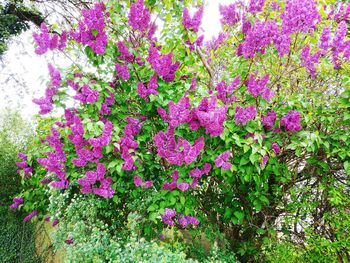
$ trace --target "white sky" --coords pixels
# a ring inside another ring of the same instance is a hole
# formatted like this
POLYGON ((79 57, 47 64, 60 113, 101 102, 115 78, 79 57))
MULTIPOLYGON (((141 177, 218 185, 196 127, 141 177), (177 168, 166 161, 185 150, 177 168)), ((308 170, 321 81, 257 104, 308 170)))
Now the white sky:
MULTIPOLYGON (((15 41, 11 44, 3 59, 6 66, 2 71, 0 68, 0 85, 4 85, 1 90, 5 92, 0 95, 0 110, 7 107, 16 108, 20 105, 20 110, 25 118, 30 118, 39 111, 39 107, 32 103, 32 99, 42 97, 46 88, 45 83, 48 79, 48 75, 47 62, 57 65, 62 66, 63 60, 57 56, 57 52, 47 52, 44 56, 39 56, 34 53, 34 49, 32 36, 32 32, 28 31, 18 37, 18 41, 15 41), (18 83, 11 81, 9 87, 4 87, 7 79, 10 73, 15 73, 19 75, 25 83, 18 83)), ((221 27, 220 23, 219 4, 228 5, 236 0, 207 0, 208 4, 205 8, 201 27, 205 30, 205 40, 210 40, 213 36, 217 36, 220 31, 221 27)))

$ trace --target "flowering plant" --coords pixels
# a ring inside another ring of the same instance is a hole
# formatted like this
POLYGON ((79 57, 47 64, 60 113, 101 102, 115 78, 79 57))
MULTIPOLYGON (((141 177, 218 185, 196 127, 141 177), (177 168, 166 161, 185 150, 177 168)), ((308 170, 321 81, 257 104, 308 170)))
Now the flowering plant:
MULTIPOLYGON (((44 98, 33 100, 39 105, 44 125, 38 128, 42 147, 29 155, 20 165, 27 190, 22 194, 23 204, 15 200, 13 206, 26 210, 30 213, 26 220, 36 216, 41 218, 48 212, 46 206, 49 200, 35 198, 50 195, 50 190, 105 197, 106 221, 122 228, 129 213, 139 213, 144 219, 140 227, 145 236, 157 236, 165 227, 175 227, 181 230, 190 229, 195 233, 201 233, 204 227, 217 225, 234 246, 242 246, 248 237, 248 242, 268 235, 278 216, 290 209, 280 200, 296 181, 308 174, 305 163, 321 149, 341 163, 349 162, 350 154, 340 155, 324 143, 330 135, 320 128, 316 116, 326 106, 314 101, 313 91, 329 102, 327 107, 333 108, 339 93, 344 92, 344 70, 349 66, 350 52, 350 41, 346 36, 350 8, 338 10, 338 4, 319 5, 313 0, 266 1, 257 0, 220 7, 222 31, 216 39, 203 43, 201 23, 204 5, 197 6, 193 15, 181 1, 167 1, 163 4, 150 0, 139 0, 128 5, 129 1, 115 1, 101 2, 82 12, 83 17, 76 28, 58 35, 50 35, 44 25, 35 36, 37 54, 42 54, 49 50, 73 49, 84 54, 88 62, 86 68, 77 61, 68 69, 59 69, 49 65, 51 80, 44 98), (45 116, 60 107, 64 109, 64 116, 49 119, 45 116), (66 107, 73 100, 74 107, 66 107)), ((240 250, 242 257, 260 246, 255 243, 253 250, 240 250)), ((347 103, 339 112, 338 117, 342 119, 347 103)), ((349 133, 348 126, 344 126, 343 133, 349 133)), ((61 210, 59 220, 65 220, 61 210)))

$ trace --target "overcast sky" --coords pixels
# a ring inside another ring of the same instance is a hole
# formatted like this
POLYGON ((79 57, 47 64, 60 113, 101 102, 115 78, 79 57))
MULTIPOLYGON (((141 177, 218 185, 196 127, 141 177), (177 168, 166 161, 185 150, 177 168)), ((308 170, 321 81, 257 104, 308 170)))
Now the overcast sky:
MULTIPOLYGON (((0 94, 0 109, 7 107, 17 108, 20 104, 21 111, 26 118, 29 118, 38 112, 39 107, 31 102, 33 97, 37 98, 43 96, 45 89, 45 85, 48 75, 47 63, 50 62, 62 66, 63 61, 57 55, 50 51, 43 56, 39 56, 34 53, 32 34, 30 31, 24 33, 11 44, 3 59, 6 68, 0 69, 0 82, 2 94, 0 94), (8 82, 7 80, 11 73, 17 73, 24 82, 18 82, 14 79, 8 82)), ((234 0, 207 0, 208 4, 205 8, 202 23, 202 28, 205 29, 205 39, 208 40, 217 35, 220 31, 220 25, 219 4, 228 4, 234 2, 234 0)))

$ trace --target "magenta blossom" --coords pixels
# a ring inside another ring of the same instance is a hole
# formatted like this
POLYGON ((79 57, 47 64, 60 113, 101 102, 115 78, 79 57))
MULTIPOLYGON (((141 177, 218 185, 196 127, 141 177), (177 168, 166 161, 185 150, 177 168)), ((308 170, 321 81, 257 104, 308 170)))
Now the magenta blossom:
POLYGON ((105 30, 105 18, 106 16, 104 3, 95 3, 94 8, 82 10, 83 20, 78 22, 78 28, 74 31, 71 32, 72 38, 79 43, 89 46, 97 55, 103 55, 107 46, 108 38, 107 34, 105 30))
POLYGON ((231 4, 227 6, 219 5, 219 10, 222 17, 220 20, 221 24, 223 25, 228 24, 226 25, 232 26, 236 24, 240 19, 240 15, 238 10, 237 9, 237 5, 235 4, 231 4))
POLYGON ((133 27, 133 29, 138 30, 142 32, 145 32, 149 26, 150 22, 150 13, 148 9, 144 6, 144 2, 143 0, 139 0, 135 3, 131 4, 130 11, 128 17, 128 21, 129 25, 133 27))
POLYGON ((27 215, 24 219, 25 222, 29 221, 34 217, 38 215, 38 211, 36 210, 32 211, 29 215, 27 215))
POLYGON ((299 112, 295 110, 290 110, 285 116, 281 118, 280 125, 281 129, 283 126, 287 132, 299 131, 301 130, 300 119, 300 114, 299 112))
POLYGON ((232 165, 231 163, 227 162, 230 157, 231 157, 231 153, 229 151, 225 151, 216 158, 214 162, 217 167, 220 168, 220 166, 223 170, 227 170, 231 169, 232 165))
POLYGON ((271 147, 273 151, 274 151, 276 155, 279 155, 281 151, 281 149, 279 145, 275 142, 273 143, 272 143, 271 147))
POLYGON ((192 18, 190 17, 189 10, 186 8, 184 9, 183 14, 183 23, 182 21, 183 26, 187 29, 191 29, 195 32, 198 32, 201 22, 203 14, 204 8, 205 7, 201 6, 199 8, 194 14, 192 18))
POLYGON ((273 130, 275 121, 277 116, 276 112, 274 111, 269 111, 266 116, 262 116, 262 118, 261 118, 263 126, 268 130, 273 130))
POLYGON ((55 33, 51 34, 46 24, 42 22, 40 28, 41 32, 39 33, 33 33, 33 37, 36 43, 37 47, 35 50, 35 54, 41 55, 45 53, 49 50, 53 50, 57 48, 62 51, 66 46, 67 38, 67 34, 66 32, 62 32, 61 36, 55 33))
POLYGON ((255 118, 256 114, 256 110, 254 106, 253 105, 246 108, 244 108, 237 106, 236 109, 235 120, 238 126, 239 125, 244 125, 249 121, 255 118))
POLYGON ((176 211, 172 209, 168 208, 165 208, 164 216, 163 214, 161 217, 161 218, 163 222, 164 223, 171 226, 175 226, 175 223, 173 219, 176 215, 176 211))
POLYGON ((24 199, 21 197, 15 197, 13 200, 13 202, 10 206, 11 209, 17 209, 22 203, 23 205, 24 199))

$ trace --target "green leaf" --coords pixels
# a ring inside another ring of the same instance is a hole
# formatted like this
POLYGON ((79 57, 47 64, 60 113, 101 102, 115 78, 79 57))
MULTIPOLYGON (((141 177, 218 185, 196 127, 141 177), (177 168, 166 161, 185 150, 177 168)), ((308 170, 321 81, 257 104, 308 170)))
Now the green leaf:
POLYGON ((234 214, 237 219, 241 222, 243 222, 244 216, 244 212, 240 211, 235 211, 234 214))
POLYGON ((346 161, 345 163, 344 161, 344 167, 345 171, 349 176, 350 174, 350 162, 346 161))

